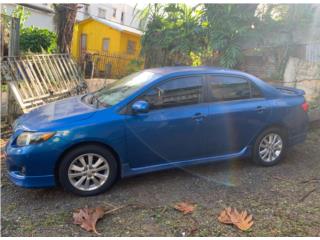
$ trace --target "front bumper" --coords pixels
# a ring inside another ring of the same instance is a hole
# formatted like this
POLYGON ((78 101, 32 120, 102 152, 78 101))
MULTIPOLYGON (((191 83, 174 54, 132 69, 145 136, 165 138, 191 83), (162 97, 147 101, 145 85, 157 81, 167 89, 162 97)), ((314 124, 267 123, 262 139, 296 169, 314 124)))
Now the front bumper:
POLYGON ((15 185, 26 188, 43 188, 52 187, 56 185, 55 183, 55 179, 54 175, 36 176, 26 176, 20 175, 18 171, 8 171, 8 174, 9 178, 15 185))
POLYGON ((13 147, 8 144, 5 149, 5 158, 8 177, 15 185, 26 188, 44 188, 56 186, 56 181, 54 173, 54 168, 56 161, 58 157, 53 149, 51 151, 46 148, 36 147, 32 146, 19 148, 13 147))

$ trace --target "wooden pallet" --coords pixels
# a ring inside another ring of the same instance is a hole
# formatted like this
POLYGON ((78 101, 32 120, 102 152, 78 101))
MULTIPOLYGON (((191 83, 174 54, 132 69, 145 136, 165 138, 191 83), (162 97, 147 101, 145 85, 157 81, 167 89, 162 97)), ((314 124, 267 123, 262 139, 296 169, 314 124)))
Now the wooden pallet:
POLYGON ((37 107, 56 100, 86 92, 86 85, 83 77, 76 64, 68 54, 40 54, 38 55, 27 55, 19 57, 6 57, 2 59, 1 72, 2 79, 6 81, 16 101, 21 108, 21 110, 25 113, 37 107))

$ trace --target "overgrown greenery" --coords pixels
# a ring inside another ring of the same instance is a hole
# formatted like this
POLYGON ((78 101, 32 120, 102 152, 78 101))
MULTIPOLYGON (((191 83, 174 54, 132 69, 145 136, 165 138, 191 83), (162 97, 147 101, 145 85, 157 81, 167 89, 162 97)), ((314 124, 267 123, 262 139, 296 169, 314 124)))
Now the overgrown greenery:
POLYGON ((133 59, 130 61, 128 63, 126 67, 127 73, 126 71, 126 75, 128 75, 132 73, 137 72, 143 69, 144 64, 144 60, 141 58, 137 58, 139 59, 133 59))
POLYGON ((46 29, 42 29, 35 27, 29 27, 25 28, 22 28, 20 32, 20 45, 21 51, 25 52, 40 53, 42 52, 47 53, 51 53, 55 51, 56 49, 56 34, 46 29))
POLYGON ((276 47, 286 45, 285 50, 275 52, 279 67, 278 71, 281 76, 291 49, 293 45, 293 33, 309 24, 312 18, 313 13, 311 4, 206 4, 200 4, 192 8, 184 4, 149 4, 140 15, 142 25, 146 30, 142 40, 142 53, 145 57, 145 68, 149 67, 171 65, 199 65, 201 64, 212 65, 212 64, 230 68, 237 67, 242 57, 242 51, 243 45, 263 46, 276 47))
POLYGON ((256 38, 258 37, 256 28, 258 20, 254 13, 258 4, 219 4, 215 5, 211 4, 205 4, 205 18, 208 23, 208 28, 207 35, 209 43, 208 46, 208 50, 215 51, 218 55, 218 61, 220 65, 229 68, 234 67, 242 57, 241 47, 240 44, 247 38, 256 38))
POLYGON ((203 29, 201 26, 202 21, 201 18, 201 10, 196 7, 195 8, 191 8, 184 4, 169 4, 165 5, 161 4, 149 4, 147 8, 142 13, 142 18, 143 20, 147 19, 146 31, 142 39, 142 52, 145 57, 145 67, 168 65, 192 64, 190 53, 195 52, 201 52, 201 49, 206 45, 202 42, 204 33, 203 29))

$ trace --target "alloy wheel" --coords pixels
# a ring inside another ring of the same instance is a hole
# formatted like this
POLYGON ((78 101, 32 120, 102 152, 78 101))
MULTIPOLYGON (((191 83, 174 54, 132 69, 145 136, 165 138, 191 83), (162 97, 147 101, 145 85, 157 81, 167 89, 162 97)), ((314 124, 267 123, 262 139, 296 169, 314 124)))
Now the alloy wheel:
POLYGON ((92 153, 88 153, 79 156, 72 161, 69 167, 68 172, 68 177, 70 182, 73 186, 79 190, 86 191, 91 191, 97 189, 103 185, 107 180, 109 176, 110 172, 110 167, 108 161, 102 156, 98 154, 92 153))
POLYGON ((265 136, 264 136, 259 145, 259 155, 262 160, 266 162, 271 162, 276 160, 280 155, 282 151, 283 147, 283 142, 281 136, 275 133, 270 133, 265 136))

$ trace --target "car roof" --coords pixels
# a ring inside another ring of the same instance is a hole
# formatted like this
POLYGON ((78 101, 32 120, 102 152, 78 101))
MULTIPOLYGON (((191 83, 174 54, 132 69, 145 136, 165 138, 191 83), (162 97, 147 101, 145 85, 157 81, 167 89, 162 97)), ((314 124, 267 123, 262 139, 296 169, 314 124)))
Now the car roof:
POLYGON ((218 73, 223 74, 221 73, 240 75, 248 77, 252 76, 248 74, 237 70, 227 69, 227 68, 203 66, 191 67, 193 66, 176 66, 174 67, 164 67, 147 69, 144 71, 146 71, 161 75, 169 75, 173 74, 177 76, 179 75, 188 74, 193 74, 200 73, 198 74, 214 73, 218 73))

